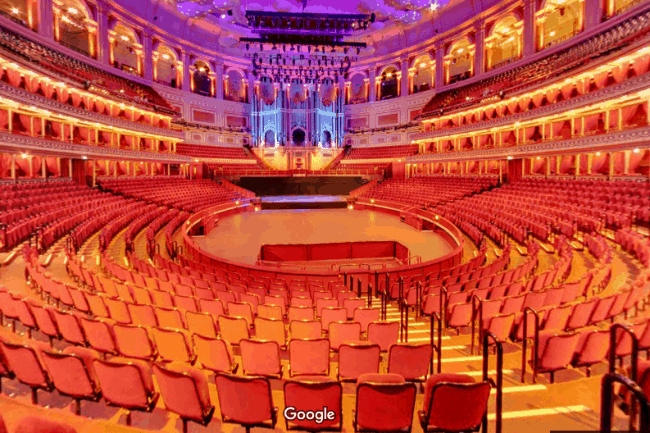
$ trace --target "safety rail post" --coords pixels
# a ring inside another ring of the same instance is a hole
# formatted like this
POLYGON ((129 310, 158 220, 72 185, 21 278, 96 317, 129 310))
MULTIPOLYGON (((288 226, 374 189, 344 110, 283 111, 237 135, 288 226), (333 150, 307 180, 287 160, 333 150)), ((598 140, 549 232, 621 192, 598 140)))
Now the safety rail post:
POLYGON ((600 429, 599 433, 612 433, 612 418, 614 393, 613 390, 613 385, 616 381, 628 389, 634 397, 632 406, 640 406, 641 411, 640 416, 640 424, 638 430, 633 430, 635 415, 630 413, 629 428, 631 431, 650 432, 650 403, 644 392, 635 381, 620 374, 609 372, 603 376, 601 383, 600 429))
POLYGON ((437 360, 437 374, 441 373, 442 333, 442 322, 440 314, 433 312, 430 316, 430 344, 432 348, 432 355, 430 359, 430 374, 433 374, 434 368, 433 356, 433 352, 436 352, 437 360), (437 322, 438 327, 436 336, 437 344, 434 343, 434 322, 437 322))
POLYGON ((404 281, 403 277, 399 277, 398 282, 398 307, 400 315, 400 342, 404 342, 404 310, 402 301, 403 299, 403 285, 404 281))
POLYGON ((375 270, 375 285, 374 283, 375 290, 374 297, 376 298, 378 297, 379 285, 379 274, 377 270, 375 270))
POLYGON ((422 290, 422 282, 417 280, 416 285, 416 291, 415 312, 416 320, 421 318, 421 312, 422 290))
MULTIPOLYGON (((502 410, 503 388, 503 345, 492 332, 486 332, 483 338, 483 381, 488 381, 496 390, 496 411, 495 415, 496 425, 496 433, 502 433, 502 410), (489 341, 491 338, 494 342, 496 349, 497 362, 496 371, 496 382, 489 378, 488 371, 489 345, 489 341)), ((488 432, 487 427, 488 419, 486 410, 483 420, 483 425, 482 432, 488 432)))
MULTIPOLYGON (((617 330, 621 329, 622 335, 626 333, 630 336, 632 343, 631 363, 630 378, 632 382, 637 382, 638 368, 639 346, 638 338, 634 333, 634 331, 624 324, 620 323, 615 323, 610 326, 610 348, 608 356, 609 366, 609 374, 614 374, 615 372, 616 351, 617 343, 617 330)), ((637 410, 636 402, 632 401, 629 409, 630 415, 629 426, 629 430, 633 431, 633 425, 637 410)), ((621 365, 623 360, 621 358, 621 365)))
POLYGON ((360 298, 361 298, 361 278, 359 277, 357 277, 357 297, 360 298))
POLYGON ((448 295, 447 290, 445 287, 441 287, 440 290, 440 309, 441 319, 444 329, 448 328, 447 327, 447 317, 448 299, 448 295))
POLYGON ((526 307, 524 310, 522 319, 524 327, 523 331, 522 354, 521 383, 525 383, 527 343, 528 334, 527 336, 528 328, 528 314, 531 313, 534 315, 534 337, 532 355, 533 383, 536 383, 539 336, 539 315, 537 311, 530 307, 526 307))
POLYGON ((371 308, 372 304, 372 293, 373 285, 369 283, 368 285, 367 292, 367 304, 368 308, 371 308))
POLYGON ((476 329, 477 311, 478 313, 478 348, 479 352, 481 348, 482 327, 483 305, 481 298, 475 295, 472 295, 471 302, 472 302, 471 335, 471 341, 470 354, 474 354, 475 341, 476 335, 476 329))

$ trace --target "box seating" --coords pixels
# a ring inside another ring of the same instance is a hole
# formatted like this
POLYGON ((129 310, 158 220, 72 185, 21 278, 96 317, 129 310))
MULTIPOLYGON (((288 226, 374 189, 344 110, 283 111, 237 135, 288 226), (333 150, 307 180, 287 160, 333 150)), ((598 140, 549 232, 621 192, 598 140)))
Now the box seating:
POLYGON ((95 86, 99 87, 113 97, 130 101, 164 111, 169 114, 176 113, 175 109, 151 87, 106 72, 36 43, 5 28, 0 28, 0 47, 8 52, 25 60, 39 65, 66 79, 76 82, 82 85, 86 82, 90 82, 95 86))
POLYGON ((402 145, 398 146, 369 147, 363 148, 352 148, 349 154, 345 158, 346 160, 361 159, 371 159, 394 158, 403 158, 417 154, 418 150, 418 145, 402 145))
POLYGON ((642 12, 615 27, 594 36, 580 43, 526 65, 521 66, 470 84, 438 93, 427 103, 422 112, 435 115, 442 110, 446 112, 475 105, 485 98, 509 93, 531 87, 541 82, 567 73, 582 66, 586 63, 608 55, 627 46, 634 40, 644 37, 650 29, 650 12, 642 12))

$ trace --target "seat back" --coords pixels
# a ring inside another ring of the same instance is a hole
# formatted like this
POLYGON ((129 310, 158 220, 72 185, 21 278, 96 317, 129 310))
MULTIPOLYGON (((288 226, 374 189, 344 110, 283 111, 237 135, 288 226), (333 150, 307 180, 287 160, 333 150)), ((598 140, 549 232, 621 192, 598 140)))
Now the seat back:
POLYGON ((243 339, 240 342, 240 348, 241 352, 243 369, 245 374, 250 375, 275 376, 281 375, 282 369, 280 355, 280 349, 276 341, 262 341, 243 339))
POLYGON ((195 334, 192 337, 194 345, 194 350, 203 369, 210 370, 214 372, 233 372, 237 366, 233 361, 233 356, 231 347, 229 343, 221 339, 208 337, 195 334))
POLYGON ((194 420, 201 423, 205 422, 206 418, 211 417, 214 408, 211 404, 207 379, 200 370, 185 366, 174 370, 155 364, 153 368, 166 409, 178 414, 181 418, 194 420))
POLYGON ((153 359, 157 354, 155 347, 147 329, 141 326, 113 324, 113 330, 116 340, 117 348, 120 353, 126 357, 147 360, 153 359))
POLYGON ((215 322, 213 317, 210 313, 206 313, 187 311, 186 314, 186 320, 190 334, 198 334, 207 337, 217 338, 217 331, 215 322))
POLYGON ((318 321, 291 321, 290 326, 291 339, 316 339, 321 337, 321 323, 318 321))
POLYGON ((153 399, 153 386, 150 369, 144 363, 140 364, 114 361, 95 360, 94 363, 95 370, 101 387, 103 396, 106 400, 110 404, 128 409, 146 409, 150 407, 153 399))
POLYGON ((430 344, 395 344, 390 347, 388 363, 388 373, 397 374, 401 375, 405 380, 412 381, 422 381, 426 378, 432 354, 432 348, 430 344))
POLYGON ((243 318, 232 317, 223 315, 218 318, 218 322, 221 338, 233 345, 238 345, 242 339, 248 339, 250 336, 248 322, 243 318))
POLYGON ((272 400, 271 388, 268 379, 257 377, 243 377, 220 373, 215 378, 222 418, 224 422, 233 422, 248 426, 258 425, 270 419, 274 426, 276 418, 272 400))
POLYGON ((339 348, 339 368, 338 375, 341 380, 351 380, 356 381, 361 374, 368 373, 378 373, 379 369, 380 355, 380 349, 378 345, 374 344, 355 345, 347 344, 342 344, 339 348))
POLYGON ((383 352, 388 351, 392 345, 398 343, 399 333, 399 322, 371 322, 368 326, 367 340, 372 343, 377 344, 383 352))
POLYGON ((333 419, 323 419, 323 416, 316 415, 316 419, 308 420, 295 418, 291 420, 287 419, 287 415, 291 418, 291 412, 285 412, 285 418, 287 430, 294 428, 303 429, 312 431, 335 430, 341 430, 342 422, 342 388, 341 384, 330 379, 325 379, 318 381, 312 379, 307 381, 288 380, 284 385, 284 389, 285 409, 290 407, 302 410, 311 410, 317 413, 322 413, 325 407, 335 414, 333 419))
POLYGON ((56 388, 60 393, 76 398, 90 398, 94 396, 99 392, 99 388, 94 379, 94 371, 92 376, 83 360, 74 354, 68 354, 49 352, 42 352, 42 359, 45 367, 49 373, 56 388))
POLYGON ((332 322, 329 326, 329 332, 330 348, 336 352, 339 348, 342 343, 355 343, 361 341, 361 325, 356 322, 332 322))
POLYGON ((411 431, 415 401, 417 391, 415 385, 411 383, 382 383, 365 382, 357 384, 356 413, 355 425, 357 431, 397 432, 404 431, 411 431))
POLYGON ((428 407, 424 407, 425 416, 423 429, 434 428, 443 431, 477 431, 487 410, 491 387, 488 382, 468 383, 462 383, 440 382, 433 387, 428 407))
POLYGON ((281 349, 286 347, 286 332, 284 323, 282 320, 274 319, 269 319, 257 317, 254 322, 256 331, 256 338, 259 340, 275 341, 281 349))
POLYGON ((329 375, 330 363, 330 351, 329 340, 322 338, 315 339, 292 339, 289 343, 288 348, 290 367, 290 376, 303 375, 329 375))

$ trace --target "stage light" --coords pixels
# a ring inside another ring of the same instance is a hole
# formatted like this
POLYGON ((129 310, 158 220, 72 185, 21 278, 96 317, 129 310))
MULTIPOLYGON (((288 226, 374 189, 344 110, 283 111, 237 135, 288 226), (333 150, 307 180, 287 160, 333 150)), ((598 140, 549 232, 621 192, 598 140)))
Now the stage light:
POLYGON ((632 151, 635 153, 639 153, 640 151, 640 149, 638 148, 636 148, 632 151))
POLYGON ((87 156, 85 155, 83 155, 82 158, 83 160, 87 160, 87 156))
POLYGON ((74 15, 78 13, 78 10, 76 8, 72 7, 70 7, 69 9, 68 7, 68 12, 69 12, 74 15))
POLYGON ((240 201, 238 200, 234 203, 237 205, 241 204, 240 203, 240 201))
POLYGON ((14 7, 14 8, 11 9, 12 13, 15 15, 17 15, 19 13, 19 9, 18 9, 14 7))
POLYGON ((22 153, 21 156, 24 160, 25 159, 28 157, 28 154, 26 153, 22 153))
POLYGON ((596 156, 600 156, 601 154, 601 152, 596 152, 596 156))
POLYGON ((514 158, 512 156, 508 156, 507 158, 508 160, 512 160, 514 158))
POLYGON ((375 199, 371 199, 371 203, 375 203, 375 199))

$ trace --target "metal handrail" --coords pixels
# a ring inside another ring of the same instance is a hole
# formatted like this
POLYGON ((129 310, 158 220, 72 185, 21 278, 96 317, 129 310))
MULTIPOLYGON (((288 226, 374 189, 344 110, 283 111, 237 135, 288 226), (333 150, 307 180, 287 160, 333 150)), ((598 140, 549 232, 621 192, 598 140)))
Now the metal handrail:
MULTIPOLYGON (((633 330, 626 325, 621 323, 615 323, 610 326, 610 346, 608 358, 609 364, 609 374, 614 374, 615 372, 616 349, 617 345, 617 332, 618 328, 622 331, 621 335, 626 333, 629 334, 632 341, 631 365, 630 376, 631 382, 636 382, 638 371, 639 341, 633 330)), ((634 421, 637 410, 637 406, 635 402, 631 402, 630 411, 629 430, 633 430, 634 421)))
MULTIPOLYGON (((640 417, 640 425, 637 431, 644 432, 650 431, 650 403, 644 392, 636 382, 622 375, 609 372, 603 376, 601 383, 601 401, 600 412, 601 416, 599 433, 612 433, 612 409, 614 396, 613 389, 613 385, 616 381, 628 389, 634 397, 634 407, 639 406, 641 410, 640 417)), ((629 423, 632 432, 635 416, 631 413, 629 423)))
POLYGON ((523 331, 522 354, 521 383, 525 383, 526 363, 527 341, 528 337, 527 333, 528 329, 528 314, 530 313, 534 315, 535 319, 534 324, 535 324, 534 331, 533 352, 532 356, 533 376, 533 383, 536 383, 539 339, 539 313, 531 307, 526 307, 523 312, 523 318, 522 320, 524 327, 523 331))
MULTIPOLYGON (((483 381, 488 381, 496 390, 496 411, 495 415, 496 433, 502 433, 502 411, 503 389, 503 345, 492 332, 487 332, 483 338, 483 381), (489 378, 488 374, 489 346, 489 341, 491 338, 494 342, 496 349, 497 362, 496 371, 496 382, 489 378)), ((488 423, 487 410, 483 420, 482 432, 487 432, 488 423)))
POLYGON ((432 355, 430 359, 430 373, 433 374, 434 367, 433 356, 433 352, 436 352, 437 358, 437 373, 440 374, 442 365, 441 363, 442 343, 442 320, 439 314, 435 312, 431 314, 430 321, 430 343, 432 350, 432 355), (437 337, 437 344, 434 344, 434 321, 437 322, 438 326, 436 337, 437 337))

